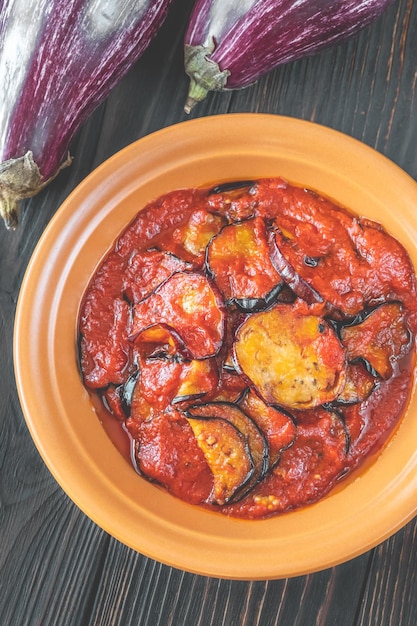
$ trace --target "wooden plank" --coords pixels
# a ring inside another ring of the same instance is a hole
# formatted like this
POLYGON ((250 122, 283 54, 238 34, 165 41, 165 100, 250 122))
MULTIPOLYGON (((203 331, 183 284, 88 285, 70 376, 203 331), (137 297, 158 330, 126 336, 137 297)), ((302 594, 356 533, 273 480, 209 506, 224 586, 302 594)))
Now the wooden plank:
POLYGON ((287 580, 246 582, 221 580, 198 576, 178 571, 142 558, 127 549, 120 551, 119 546, 111 545, 104 565, 102 578, 98 586, 96 602, 89 625, 98 624, 104 626, 130 624, 150 624, 172 626, 179 624, 190 624, 197 626, 237 625, 242 626, 275 626, 279 624, 290 624, 297 626, 332 624, 347 626, 354 623, 357 609, 356 600, 361 594, 366 575, 370 556, 365 555, 340 566, 319 573, 287 580))
POLYGON ((417 596, 416 543, 417 537, 417 524, 415 519, 401 531, 375 549, 364 592, 363 601, 358 616, 357 626, 366 626, 370 624, 378 624, 378 626, 405 626, 417 624, 417 609, 415 600, 417 596))

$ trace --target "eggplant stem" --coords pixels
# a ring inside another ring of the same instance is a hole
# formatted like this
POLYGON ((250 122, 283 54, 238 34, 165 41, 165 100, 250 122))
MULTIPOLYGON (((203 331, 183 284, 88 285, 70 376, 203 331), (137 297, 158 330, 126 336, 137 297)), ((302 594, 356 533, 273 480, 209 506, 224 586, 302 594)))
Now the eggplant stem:
POLYGON ((230 73, 228 70, 221 70, 218 64, 209 58, 215 47, 213 42, 212 46, 197 46, 185 45, 184 52, 185 68, 186 72, 190 79, 190 85, 187 99, 184 107, 185 113, 190 113, 195 104, 201 101, 205 98, 209 91, 221 91, 225 89, 227 84, 227 80, 230 73))
POLYGON ((185 113, 189 114, 198 102, 200 102, 205 99, 205 98, 210 91, 193 79, 191 79, 188 94, 184 108, 185 113))
POLYGON ((71 164, 73 158, 68 154, 66 158, 53 176, 45 180, 43 180, 38 166, 34 160, 32 151, 28 151, 24 156, 7 160, 0 164, 0 215, 7 229, 11 230, 15 230, 18 224, 19 206, 21 200, 32 197, 38 193, 57 176, 60 171, 71 164))
POLYGON ((3 220, 5 225, 8 230, 15 230, 18 224, 18 202, 16 198, 6 193, 1 193, 0 198, 0 215, 3 220))

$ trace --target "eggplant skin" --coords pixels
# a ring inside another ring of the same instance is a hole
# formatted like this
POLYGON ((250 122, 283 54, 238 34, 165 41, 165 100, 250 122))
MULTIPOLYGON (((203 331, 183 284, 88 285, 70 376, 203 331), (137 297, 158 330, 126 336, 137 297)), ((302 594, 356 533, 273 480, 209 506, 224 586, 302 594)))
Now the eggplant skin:
POLYGON ((185 108, 187 113, 212 90, 238 89, 249 85, 279 65, 316 53, 325 48, 340 43, 371 23, 395 0, 243 0, 197 0, 190 17, 184 40, 185 70, 190 78, 190 88, 185 108))
POLYGON ((19 200, 35 195, 57 175, 61 168, 72 163, 68 151, 69 144, 75 133, 144 52, 164 22, 171 0, 6 0, 0 3, 0 83, 2 94, 0 105, 0 213, 8 229, 17 227, 19 200))

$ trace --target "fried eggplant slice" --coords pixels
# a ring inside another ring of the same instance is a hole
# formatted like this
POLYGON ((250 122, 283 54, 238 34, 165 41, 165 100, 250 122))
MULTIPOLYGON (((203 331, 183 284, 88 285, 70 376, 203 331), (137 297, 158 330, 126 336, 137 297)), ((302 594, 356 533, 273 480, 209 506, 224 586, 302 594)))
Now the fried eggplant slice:
POLYGON ((173 399, 172 402, 174 404, 200 398, 215 391, 217 387, 219 379, 218 367, 215 358, 211 359, 184 361, 182 367, 182 371, 180 377, 179 386, 173 399))
POLYGON ((135 355, 139 354, 143 358, 149 358, 161 356, 173 356, 176 354, 187 356, 187 349, 182 340, 173 328, 167 324, 157 323, 149 326, 140 331, 134 341, 134 351, 135 355))
POLYGON ((123 291, 128 300, 132 303, 136 303, 141 301, 155 290, 160 285, 168 279, 173 273, 191 269, 191 265, 182 259, 172 254, 156 249, 138 251, 129 258, 123 278, 123 291))
POLYGON ((131 397, 130 414, 136 419, 146 419, 157 411, 165 410, 168 406, 193 401, 216 390, 218 382, 218 371, 215 359, 186 361, 168 356, 163 356, 156 358, 139 358, 139 370, 136 383, 131 397))
POLYGON ((275 268, 292 292, 299 298, 310 304, 323 301, 322 297, 311 284, 302 277, 300 273, 291 262, 288 257, 283 251, 283 242, 285 239, 280 232, 270 234, 271 259, 275 268))
POLYGON ((241 221, 254 215, 256 204, 256 200, 252 200, 252 194, 257 185, 256 181, 233 181, 219 184, 208 191, 207 200, 207 204, 211 210, 219 213, 223 215, 231 222, 241 221))
POLYGON ((269 469, 273 468, 279 460, 282 452, 293 444, 295 440, 297 429, 294 418, 287 413, 277 407, 268 405, 255 393, 251 390, 247 390, 239 404, 247 415, 249 415, 265 435, 269 446, 269 469))
POLYGON ((275 301, 283 285, 283 281, 271 262, 265 223, 261 218, 254 218, 243 222, 227 225, 211 241, 207 248, 207 254, 206 261, 208 270, 228 303, 235 303, 241 310, 250 311, 264 309, 275 301))
POLYGON ((166 324, 172 327, 181 339, 186 347, 191 358, 199 359, 214 356, 221 349, 224 333, 224 311, 222 299, 216 288, 208 278, 201 273, 175 273, 150 295, 134 306, 132 328, 130 337, 133 342, 144 329, 154 324, 166 324))
POLYGON ((186 414, 195 417, 219 418, 224 419, 234 425, 244 437, 248 446, 254 466, 254 471, 251 478, 238 495, 242 497, 255 485, 264 477, 269 466, 269 453, 268 444, 264 434, 260 431, 255 422, 236 405, 228 402, 219 401, 189 407, 186 414))
POLYGON ((370 453, 375 453, 387 442, 405 409, 408 401, 407 391, 414 375, 409 370, 405 379, 400 376, 393 376, 387 381, 380 381, 366 403, 358 403, 339 407, 350 435, 350 447, 349 454, 351 462, 349 467, 354 468, 370 453))
POLYGON ((244 321, 236 333, 234 349, 236 363, 240 370, 249 380, 267 404, 276 404, 289 408, 309 408, 333 401, 344 387, 346 374, 346 354, 333 328, 321 317, 313 313, 306 304, 299 301, 293 305, 277 305, 267 311, 253 314, 244 321))
POLYGON ((238 403, 248 386, 247 382, 233 370, 233 371, 223 368, 220 379, 218 388, 215 393, 211 398, 211 401, 217 402, 223 401, 227 402, 238 403))
POLYGON ((343 389, 336 399, 336 403, 344 405, 361 403, 368 399, 378 383, 376 378, 368 371, 363 362, 359 361, 354 363, 348 363, 346 370, 346 382, 343 389))
POLYGON ((97 302, 95 298, 100 299, 100 293, 92 290, 83 305, 80 327, 80 359, 85 385, 92 389, 103 388, 110 384, 122 384, 130 374, 129 369, 130 351, 131 347, 128 339, 130 320, 129 304, 119 297, 112 299, 106 296, 102 302, 97 302))
POLYGON ((213 491, 213 474, 189 424, 183 415, 179 411, 171 410, 156 413, 146 420, 139 423, 131 418, 126 421, 126 427, 132 438, 132 460, 137 471, 144 477, 163 486, 174 495, 192 504, 202 504, 209 500, 213 491))
POLYGON ((204 264, 206 248, 211 238, 217 234, 226 223, 225 217, 200 208, 192 212, 186 224, 177 227, 174 232, 173 236, 170 240, 161 242, 162 248, 190 261, 196 269, 204 264))
POLYGON ((181 383, 181 376, 183 372, 184 363, 175 359, 167 358, 151 358, 147 359, 141 359, 139 365, 139 376, 135 387, 132 411, 140 395, 147 402, 149 406, 158 411, 163 410, 170 404, 176 395, 181 383))
POLYGON ((315 502, 331 489, 345 472, 347 467, 347 454, 349 439, 344 420, 338 412, 320 407, 297 412, 293 415, 297 424, 297 436, 293 445, 282 453, 280 461, 265 478, 253 494, 249 493, 243 501, 232 503, 227 507, 227 513, 236 517, 255 518, 268 517, 277 513, 285 512, 315 502))
POLYGON ((379 224, 369 219, 360 218, 335 205, 327 199, 311 191, 295 187, 288 187, 273 222, 276 228, 275 241, 277 249, 299 284, 307 285, 333 308, 342 312, 344 316, 355 315, 366 307, 384 301, 397 299, 414 309, 416 291, 412 264, 404 247, 379 224))
POLYGON ((126 413, 124 408, 123 397, 123 393, 124 385, 114 386, 116 385, 109 385, 104 391, 101 397, 103 401, 105 408, 118 420, 122 422, 126 417, 126 413))
POLYGON ((209 417, 188 417, 186 417, 194 433, 197 442, 213 474, 214 487, 209 502, 211 504, 223 505, 230 501, 246 484, 251 478, 254 472, 254 465, 246 438, 231 422, 223 418, 209 417))
POLYGON ((343 326, 340 332, 343 345, 346 347, 348 359, 352 362, 356 359, 363 359, 375 370, 382 379, 386 380, 392 376, 394 364, 411 350, 411 335, 407 327, 404 311, 400 303, 386 303, 377 307, 359 323, 343 326))

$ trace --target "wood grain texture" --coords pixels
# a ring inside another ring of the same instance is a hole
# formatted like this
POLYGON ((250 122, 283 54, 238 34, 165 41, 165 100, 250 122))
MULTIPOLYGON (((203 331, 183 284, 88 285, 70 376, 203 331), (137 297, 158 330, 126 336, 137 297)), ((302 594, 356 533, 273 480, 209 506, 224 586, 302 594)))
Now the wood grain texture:
MULTIPOLYGON (((13 371, 12 338, 15 309, 22 277, 39 237, 61 203, 77 184, 101 162, 129 143, 153 131, 187 119, 183 110, 188 82, 183 70, 182 38, 193 0, 174 0, 167 23, 143 57, 78 133, 71 146, 75 161, 44 192, 24 205, 19 228, 14 234, 0 228, 0 624, 4 626, 302 626, 411 626, 417 623, 417 541, 415 520, 375 549, 347 563, 321 572, 287 580, 243 582, 212 579, 179 571, 146 558, 114 540, 84 516, 60 489, 43 463, 27 431, 17 396, 13 371)), ((287 115, 315 121, 354 136, 383 153, 417 179, 417 50, 417 4, 409 0, 399 0, 377 21, 346 44, 276 70, 245 90, 209 94, 188 118, 247 111, 287 115)))

